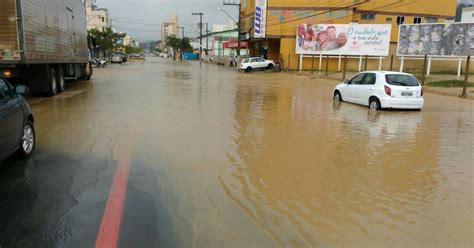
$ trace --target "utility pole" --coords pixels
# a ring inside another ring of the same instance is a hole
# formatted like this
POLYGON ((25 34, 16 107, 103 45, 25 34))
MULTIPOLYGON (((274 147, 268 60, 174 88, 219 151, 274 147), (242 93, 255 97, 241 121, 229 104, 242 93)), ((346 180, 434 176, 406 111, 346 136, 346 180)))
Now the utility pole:
POLYGON ((178 29, 182 29, 182 39, 184 39, 185 35, 184 34, 185 30, 184 32, 185 27, 178 27, 178 29))
POLYGON ((238 20, 238 22, 236 22, 238 30, 238 33, 237 56, 240 56, 241 44, 241 5, 240 0, 236 4, 235 0, 227 0, 223 0, 223 5, 238 6, 239 15, 238 20))
MULTIPOLYGON (((182 62, 183 58, 184 52, 182 47, 181 46, 180 53, 180 59, 182 62)), ((178 27, 178 33, 180 28, 182 31, 182 40, 184 40, 184 27, 178 27)), ((181 41, 180 44, 183 44, 181 41)))
POLYGON ((206 50, 207 54, 206 54, 207 56, 209 52, 209 48, 208 44, 209 46, 208 40, 209 42, 208 38, 209 40, 209 34, 208 23, 206 23, 206 50))
POLYGON ((200 47, 199 51, 200 51, 199 57, 200 61, 200 65, 202 65, 202 29, 203 25, 202 20, 202 16, 205 14, 201 12, 193 12, 192 15, 199 15, 200 19, 199 25, 200 31, 200 38, 199 36, 200 42, 200 47))

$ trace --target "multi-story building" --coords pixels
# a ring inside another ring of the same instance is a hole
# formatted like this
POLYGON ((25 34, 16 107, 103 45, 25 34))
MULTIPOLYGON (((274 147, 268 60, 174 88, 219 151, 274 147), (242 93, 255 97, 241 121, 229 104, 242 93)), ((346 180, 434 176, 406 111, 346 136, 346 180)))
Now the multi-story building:
POLYGON ((469 23, 474 22, 474 7, 467 7, 463 9, 462 12, 461 22, 469 23))
MULTIPOLYGON (((295 50, 297 25, 301 23, 314 24, 347 24, 351 23, 370 24, 392 24, 390 47, 390 55, 396 54, 396 49, 400 24, 425 23, 433 23, 450 21, 454 20, 456 9, 456 0, 356 0, 322 1, 266 0, 241 0, 241 32, 250 34, 250 48, 252 55, 259 56, 263 51, 268 58, 277 61, 283 61, 293 69, 298 68, 299 62, 295 50), (261 38, 254 38, 255 4, 263 1, 267 2, 266 19, 264 23, 265 37, 261 38)), ((311 67, 311 59, 304 59, 304 68, 311 67)), ((334 68, 337 62, 331 62, 329 67, 334 68)), ((384 65, 390 63, 387 59, 384 65)))
POLYGON ((170 20, 170 22, 164 22, 161 26, 161 38, 160 49, 165 52, 167 52, 168 51, 167 46, 167 42, 168 36, 179 36, 179 28, 178 17, 177 15, 173 15, 170 20))
POLYGON ((105 31, 106 29, 107 28, 111 26, 110 23, 110 19, 108 11, 106 8, 98 8, 95 4, 95 0, 83 0, 84 3, 86 7, 87 23, 87 28, 88 30, 97 29, 100 31, 105 31))

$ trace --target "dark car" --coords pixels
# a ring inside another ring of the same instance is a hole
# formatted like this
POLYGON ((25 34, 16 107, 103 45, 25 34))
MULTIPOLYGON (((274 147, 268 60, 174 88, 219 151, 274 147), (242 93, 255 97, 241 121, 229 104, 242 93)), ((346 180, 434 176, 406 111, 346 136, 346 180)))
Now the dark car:
POLYGON ((24 158, 31 155, 35 147, 35 141, 34 118, 30 107, 24 97, 28 90, 26 86, 20 85, 13 87, 8 83, 6 79, 0 76, 0 162, 16 152, 20 157, 24 158))
POLYGON ((117 52, 113 55, 116 56, 121 56, 122 60, 122 62, 126 63, 127 61, 128 63, 128 58, 129 58, 128 54, 127 54, 123 52, 117 52))

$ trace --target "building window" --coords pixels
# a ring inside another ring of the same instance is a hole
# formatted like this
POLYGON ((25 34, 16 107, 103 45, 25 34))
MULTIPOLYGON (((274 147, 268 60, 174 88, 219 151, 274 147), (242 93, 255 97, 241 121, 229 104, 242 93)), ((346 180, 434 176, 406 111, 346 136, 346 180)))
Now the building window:
POLYGON ((102 22, 105 22, 105 18, 103 16, 102 18, 102 22))
POLYGON ((375 14, 371 13, 363 13, 361 16, 362 20, 375 20, 375 14))
POLYGON ((405 16, 398 16, 397 19, 397 25, 401 25, 404 24, 405 20, 405 16))
POLYGON ((420 24, 422 20, 422 18, 420 17, 414 17, 414 19, 413 23, 416 24, 420 24))
POLYGON ((426 23, 437 23, 438 21, 438 19, 434 17, 427 17, 426 19, 426 23))
POLYGON ((393 20, 390 16, 389 18, 386 18, 386 23, 392 23, 392 19, 393 20))

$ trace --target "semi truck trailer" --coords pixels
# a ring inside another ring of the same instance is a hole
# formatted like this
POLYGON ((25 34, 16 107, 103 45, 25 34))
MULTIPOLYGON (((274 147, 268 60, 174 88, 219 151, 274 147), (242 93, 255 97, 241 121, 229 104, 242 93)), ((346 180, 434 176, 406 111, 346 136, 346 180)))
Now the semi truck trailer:
POLYGON ((84 3, 80 0, 0 0, 0 71, 10 82, 25 84, 30 88, 30 92, 39 93, 46 93, 52 96, 64 91, 64 83, 66 79, 78 79, 89 80, 92 74, 88 45, 86 11, 84 3))

